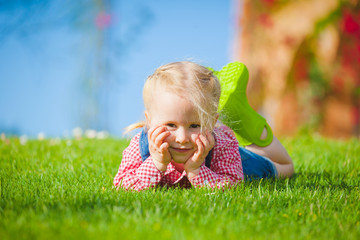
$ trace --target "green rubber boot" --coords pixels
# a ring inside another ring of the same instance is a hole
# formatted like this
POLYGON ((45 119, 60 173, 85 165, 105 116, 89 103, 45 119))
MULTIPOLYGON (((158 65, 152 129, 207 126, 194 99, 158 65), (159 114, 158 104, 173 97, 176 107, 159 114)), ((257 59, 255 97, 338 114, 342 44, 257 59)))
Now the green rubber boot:
POLYGON ((215 76, 217 76, 220 82, 221 88, 221 93, 218 110, 221 122, 229 127, 233 130, 240 145, 247 146, 245 145, 255 144, 262 147, 269 145, 273 139, 273 133, 265 118, 260 115, 249 105, 246 94, 246 89, 248 81, 249 75, 248 71, 245 65, 239 62, 234 62, 226 65, 219 71, 213 71, 215 76), (267 136, 264 140, 260 138, 264 128, 267 130, 267 136))

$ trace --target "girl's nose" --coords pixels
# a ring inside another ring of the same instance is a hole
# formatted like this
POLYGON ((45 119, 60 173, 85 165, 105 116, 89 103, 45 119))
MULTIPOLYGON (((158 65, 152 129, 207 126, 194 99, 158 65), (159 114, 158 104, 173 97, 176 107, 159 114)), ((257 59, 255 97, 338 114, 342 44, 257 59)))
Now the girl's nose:
POLYGON ((181 144, 186 143, 189 141, 189 138, 185 129, 179 128, 178 130, 177 128, 176 137, 176 142, 181 144))

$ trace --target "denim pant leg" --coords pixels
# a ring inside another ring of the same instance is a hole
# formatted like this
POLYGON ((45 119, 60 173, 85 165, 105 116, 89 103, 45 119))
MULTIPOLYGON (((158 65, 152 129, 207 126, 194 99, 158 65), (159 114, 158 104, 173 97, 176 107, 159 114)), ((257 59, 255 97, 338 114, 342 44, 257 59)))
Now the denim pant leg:
POLYGON ((272 162, 267 158, 259 155, 248 150, 242 147, 239 147, 239 151, 242 159, 244 178, 249 181, 264 178, 276 178, 278 174, 276 168, 272 162))

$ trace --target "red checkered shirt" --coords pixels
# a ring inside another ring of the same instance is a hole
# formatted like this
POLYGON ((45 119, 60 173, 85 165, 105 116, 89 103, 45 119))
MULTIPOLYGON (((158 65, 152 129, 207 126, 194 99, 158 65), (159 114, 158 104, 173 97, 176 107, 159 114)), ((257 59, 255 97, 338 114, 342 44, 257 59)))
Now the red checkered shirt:
POLYGON ((233 185, 243 180, 243 172, 240 154, 238 148, 238 142, 229 128, 222 126, 214 130, 216 143, 213 149, 213 153, 210 168, 206 167, 203 162, 198 175, 190 179, 187 178, 185 170, 181 173, 177 171, 172 163, 169 164, 165 172, 159 171, 154 164, 151 155, 144 162, 141 158, 139 144, 140 133, 133 137, 128 147, 123 152, 123 157, 118 172, 115 177, 113 182, 116 187, 120 187, 126 189, 132 189, 138 191, 158 186, 165 186, 190 188, 191 186, 200 187, 222 188, 226 186, 233 185))

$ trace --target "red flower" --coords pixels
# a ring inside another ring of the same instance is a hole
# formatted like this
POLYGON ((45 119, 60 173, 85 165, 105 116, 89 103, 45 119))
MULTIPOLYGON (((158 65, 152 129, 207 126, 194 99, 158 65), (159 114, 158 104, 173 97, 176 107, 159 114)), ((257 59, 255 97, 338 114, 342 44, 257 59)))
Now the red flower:
POLYGON ((347 12, 344 13, 343 24, 343 28, 344 32, 351 34, 355 33, 355 32, 359 31, 360 27, 359 23, 355 20, 351 14, 347 12))

